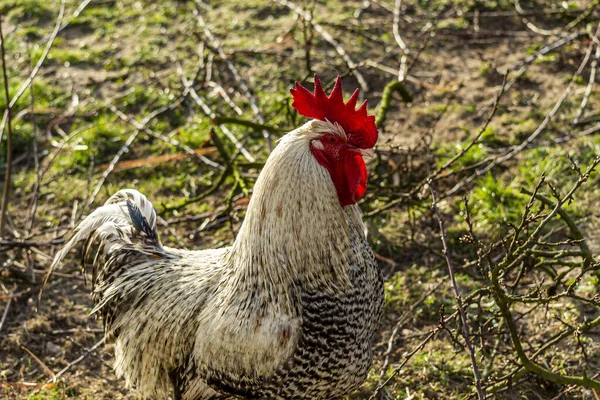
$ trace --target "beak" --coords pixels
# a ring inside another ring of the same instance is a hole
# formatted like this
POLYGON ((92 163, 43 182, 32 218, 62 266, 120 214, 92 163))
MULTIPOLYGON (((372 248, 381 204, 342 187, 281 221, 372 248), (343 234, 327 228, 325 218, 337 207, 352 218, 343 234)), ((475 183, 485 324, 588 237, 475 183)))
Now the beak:
POLYGON ((375 153, 374 153, 373 149, 358 149, 359 153, 365 158, 366 158, 370 159, 375 157, 375 153))

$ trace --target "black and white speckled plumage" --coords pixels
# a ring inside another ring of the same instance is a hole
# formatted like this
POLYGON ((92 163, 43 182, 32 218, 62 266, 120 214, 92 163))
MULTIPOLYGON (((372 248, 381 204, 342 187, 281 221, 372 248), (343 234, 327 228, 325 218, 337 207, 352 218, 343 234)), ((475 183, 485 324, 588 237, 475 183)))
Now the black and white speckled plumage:
POLYGON ((103 317, 107 337, 115 342, 115 371, 145 396, 164 399, 174 392, 177 399, 196 400, 233 397, 285 399, 327 399, 338 398, 355 390, 365 379, 371 364, 371 343, 382 311, 383 287, 380 272, 365 237, 357 205, 341 207, 328 172, 315 161, 309 150, 309 141, 330 127, 327 122, 312 121, 285 136, 269 158, 256 184, 245 220, 233 245, 222 249, 190 251, 162 247, 158 238, 155 212, 145 196, 134 190, 121 190, 81 223, 75 235, 54 260, 53 269, 76 243, 84 242, 83 264, 91 273, 95 311, 103 317))

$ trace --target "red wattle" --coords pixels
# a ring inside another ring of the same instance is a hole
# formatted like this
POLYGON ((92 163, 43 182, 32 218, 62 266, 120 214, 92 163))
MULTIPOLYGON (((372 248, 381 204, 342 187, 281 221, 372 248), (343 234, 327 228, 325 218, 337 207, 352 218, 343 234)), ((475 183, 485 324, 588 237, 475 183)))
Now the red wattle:
POLYGON ((361 155, 351 151, 346 152, 343 155, 338 153, 337 156, 344 159, 338 159, 330 160, 326 153, 320 150, 312 148, 312 152, 317 162, 329 171, 333 183, 336 190, 341 207, 354 204, 363 196, 366 191, 367 185, 367 171, 365 163, 361 155))

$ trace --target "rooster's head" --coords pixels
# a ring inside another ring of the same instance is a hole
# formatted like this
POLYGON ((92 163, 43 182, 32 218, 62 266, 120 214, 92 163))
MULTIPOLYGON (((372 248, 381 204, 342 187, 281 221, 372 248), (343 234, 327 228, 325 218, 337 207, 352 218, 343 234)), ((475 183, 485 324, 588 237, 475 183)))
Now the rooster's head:
POLYGON ((367 104, 366 99, 358 109, 356 108, 359 92, 357 88, 348 100, 344 103, 341 85, 341 79, 338 75, 333 89, 328 97, 324 91, 320 81, 315 74, 314 81, 314 94, 297 82, 291 90, 293 98, 292 106, 302 115, 313 120, 309 144, 311 152, 319 164, 328 170, 334 185, 341 205, 346 206, 356 203, 366 191, 367 172, 363 156, 372 157, 378 134, 374 116, 367 114, 367 104))

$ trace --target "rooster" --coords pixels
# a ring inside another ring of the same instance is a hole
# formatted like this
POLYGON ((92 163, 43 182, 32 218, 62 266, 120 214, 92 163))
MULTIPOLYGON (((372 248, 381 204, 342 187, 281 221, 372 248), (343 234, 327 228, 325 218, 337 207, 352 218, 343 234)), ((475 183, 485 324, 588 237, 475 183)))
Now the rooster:
POLYGON ((197 251, 180 250, 162 246, 158 236, 155 210, 144 195, 133 189, 121 190, 82 221, 65 247, 58 252, 50 268, 50 274, 74 246, 83 242, 82 265, 92 273, 93 312, 102 316, 106 338, 115 342, 115 373, 145 396, 191 400, 226 398, 331 399, 353 392, 364 380, 371 366, 371 344, 383 309, 383 279, 367 241, 356 201, 366 192, 367 171, 363 157, 372 156, 378 133, 373 116, 367 114, 366 101, 357 109, 358 88, 345 103, 339 76, 329 97, 315 75, 314 94, 296 82, 291 91, 294 109, 311 121, 283 136, 267 161, 255 185, 244 222, 232 247, 197 251))

